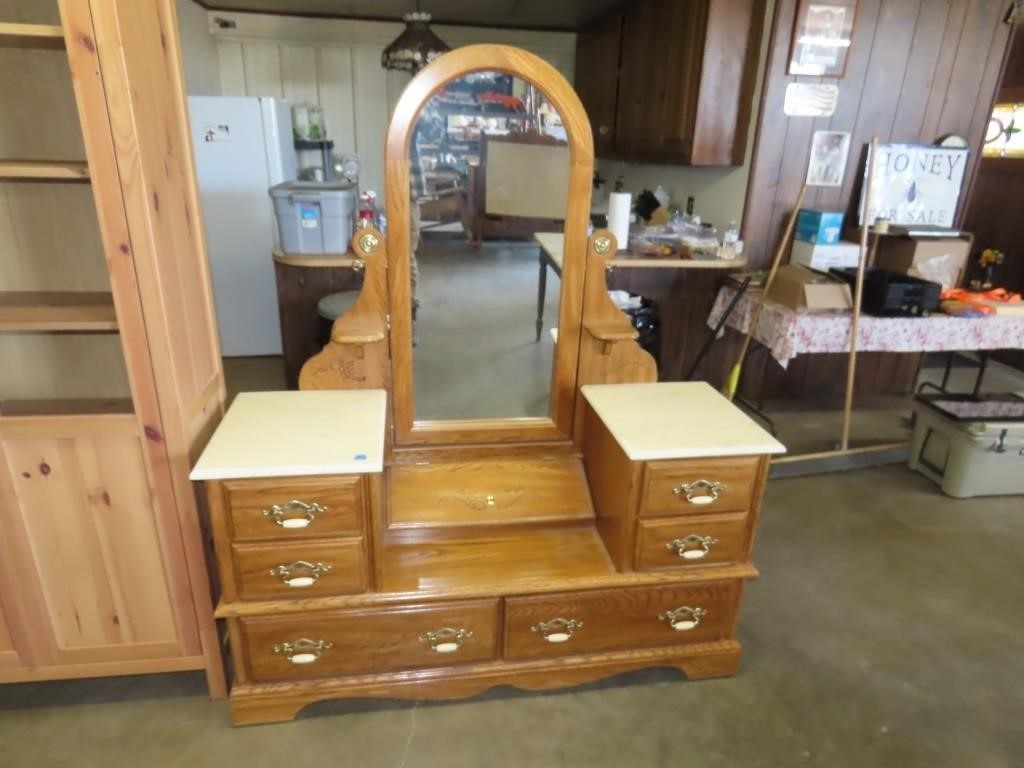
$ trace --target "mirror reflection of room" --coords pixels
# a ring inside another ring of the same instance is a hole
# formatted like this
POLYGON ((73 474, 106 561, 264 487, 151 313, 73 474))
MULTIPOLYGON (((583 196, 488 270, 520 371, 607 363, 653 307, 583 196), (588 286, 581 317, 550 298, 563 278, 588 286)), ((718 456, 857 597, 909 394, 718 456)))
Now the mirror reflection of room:
POLYGON ((540 90, 526 81, 498 72, 471 73, 448 84, 422 109, 410 142, 411 271, 413 314, 415 419, 422 420, 547 417, 560 292, 560 266, 545 258, 534 237, 540 232, 562 232, 568 193, 569 151, 561 119, 540 90))

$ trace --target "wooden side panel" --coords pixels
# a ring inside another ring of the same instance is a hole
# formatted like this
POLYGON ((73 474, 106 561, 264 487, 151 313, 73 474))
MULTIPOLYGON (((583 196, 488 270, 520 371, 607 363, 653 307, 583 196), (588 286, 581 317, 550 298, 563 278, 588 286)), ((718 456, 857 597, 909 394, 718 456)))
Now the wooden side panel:
POLYGON ((583 436, 582 440, 586 473, 593 501, 598 530, 613 562, 619 572, 632 570, 633 524, 640 488, 642 465, 631 462, 590 405, 583 400, 583 436))
POLYGON ((0 511, 5 535, 2 541, 5 589, 15 602, 15 609, 25 620, 23 643, 32 666, 155 659, 184 655, 168 587, 168 572, 148 488, 140 440, 132 416, 79 418, 76 428, 48 434, 43 430, 5 428, 1 445, 4 503, 0 511))
MULTIPOLYGON (((75 33, 74 42, 81 57, 80 71, 102 78, 107 132, 87 135, 91 164, 107 176, 97 188, 108 196, 98 200, 112 276, 123 282, 115 291, 119 319, 124 315, 134 321, 134 332, 124 332, 129 363, 150 368, 133 379, 133 391, 146 439, 156 497, 166 511, 160 518, 165 536, 181 536, 175 564, 180 574, 171 582, 181 622, 187 611, 198 628, 195 650, 205 655, 212 696, 225 694, 219 641, 213 620, 209 580, 193 488, 187 477, 192 463, 222 414, 225 394, 187 114, 174 2, 167 0, 149 3, 97 2, 90 4, 91 36, 75 33), (113 196, 119 192, 118 210, 112 215, 113 196)), ((62 16, 79 20, 84 12, 81 4, 62 2, 62 16)), ((98 130, 99 114, 84 122, 98 130)), ((81 95, 80 109, 90 105, 81 95)))
POLYGON ((16 651, 6 618, 0 605, 0 669, 13 669, 21 666, 21 662, 16 651))
POLYGON ((172 402, 190 403, 204 392, 209 382, 221 373, 201 215, 197 194, 172 1, 160 0, 155 6, 124 1, 96 4, 93 11, 99 53, 135 263, 159 385, 172 402))

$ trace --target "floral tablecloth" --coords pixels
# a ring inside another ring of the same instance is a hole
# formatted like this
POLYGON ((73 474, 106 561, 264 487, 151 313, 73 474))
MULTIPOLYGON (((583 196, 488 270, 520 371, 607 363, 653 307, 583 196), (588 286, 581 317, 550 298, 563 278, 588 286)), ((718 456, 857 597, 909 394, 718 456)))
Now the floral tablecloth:
MULTIPOLYGON (((1024 349, 1024 316, 995 316, 971 318, 935 314, 924 318, 887 318, 862 315, 858 325, 857 351, 910 352, 961 351, 1007 349, 1024 349)), ((836 353, 848 351, 851 320, 850 312, 815 312, 795 311, 769 301, 762 312, 754 338, 769 349, 773 357, 784 367, 797 355, 811 353, 836 353)), ((728 326, 742 333, 747 333, 759 293, 748 293, 742 297, 727 322, 728 326)), ((708 319, 708 326, 715 327, 734 294, 735 288, 725 285, 719 292, 708 319)))

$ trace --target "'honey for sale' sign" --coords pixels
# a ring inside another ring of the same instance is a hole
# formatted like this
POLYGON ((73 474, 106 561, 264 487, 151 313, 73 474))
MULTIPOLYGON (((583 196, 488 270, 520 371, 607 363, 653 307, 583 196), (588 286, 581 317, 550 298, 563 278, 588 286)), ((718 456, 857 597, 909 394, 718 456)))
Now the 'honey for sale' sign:
MULTIPOLYGON (((942 227, 953 227, 969 154, 969 149, 905 144, 879 144, 877 155, 874 159, 874 172, 872 182, 871 209, 866 220, 871 223, 880 218, 887 218, 891 224, 928 225, 942 227)), ((864 197, 863 192, 860 207, 860 222, 864 223, 864 197)))

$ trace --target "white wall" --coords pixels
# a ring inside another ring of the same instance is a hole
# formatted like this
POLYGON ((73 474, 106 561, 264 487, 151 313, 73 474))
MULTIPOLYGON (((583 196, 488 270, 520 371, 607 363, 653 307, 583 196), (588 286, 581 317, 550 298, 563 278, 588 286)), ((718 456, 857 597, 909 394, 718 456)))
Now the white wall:
POLYGON ((768 0, 766 10, 762 39, 761 52, 753 98, 744 164, 737 167, 699 167, 643 164, 605 160, 599 160, 595 165, 608 182, 608 189, 612 189, 615 179, 620 175, 625 177, 625 189, 635 195, 646 189, 654 190, 660 183, 669 194, 674 204, 684 209, 688 195, 695 197, 695 211, 703 220, 713 222, 721 233, 730 221, 740 222, 742 218, 754 144, 761 95, 776 0, 768 0))
MULTIPOLYGON (((328 135, 335 143, 335 154, 357 154, 361 164, 361 187, 383 193, 384 142, 391 112, 410 76, 381 68, 380 58, 384 47, 398 35, 404 25, 396 23, 292 17, 212 11, 207 14, 219 61, 221 87, 223 95, 274 96, 320 104, 323 108, 328 135), (217 20, 235 23, 233 28, 224 28, 217 20)), ((485 42, 517 45, 546 59, 572 82, 575 59, 575 34, 447 26, 437 25, 434 31, 452 47, 485 42)))
POLYGON ((187 92, 191 95, 220 95, 221 91, 219 67, 215 42, 208 30, 207 11, 192 0, 177 0, 177 14, 187 92))

